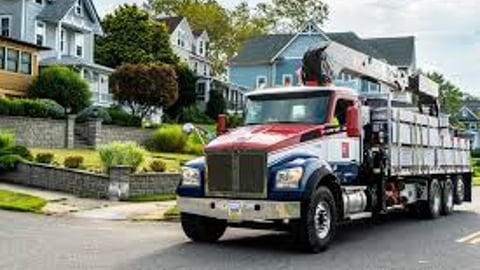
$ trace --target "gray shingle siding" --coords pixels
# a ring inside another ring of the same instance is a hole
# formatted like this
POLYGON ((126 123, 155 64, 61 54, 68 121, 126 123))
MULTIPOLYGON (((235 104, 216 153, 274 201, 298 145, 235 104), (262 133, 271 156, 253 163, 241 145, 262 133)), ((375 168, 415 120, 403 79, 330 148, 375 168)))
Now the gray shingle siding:
POLYGON ((296 35, 288 34, 279 34, 277 35, 269 35, 257 37, 246 41, 242 46, 237 55, 230 62, 231 65, 242 64, 250 64, 267 63, 296 35))
POLYGON ((412 35, 408 37, 380 38, 365 39, 365 42, 375 49, 391 64, 397 66, 405 67, 409 67, 415 64, 415 39, 412 35))
POLYGON ((73 6, 77 0, 62 0, 58 1, 53 1, 49 3, 47 1, 46 7, 39 13, 38 18, 45 21, 53 22, 55 23, 60 21, 68 12, 73 6))

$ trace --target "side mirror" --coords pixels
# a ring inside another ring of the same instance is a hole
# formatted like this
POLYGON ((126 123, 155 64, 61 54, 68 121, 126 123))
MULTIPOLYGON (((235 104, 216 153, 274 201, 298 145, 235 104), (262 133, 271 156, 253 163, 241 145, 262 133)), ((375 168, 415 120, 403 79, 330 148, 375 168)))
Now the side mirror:
POLYGON ((346 117, 346 124, 347 136, 350 137, 360 137, 361 135, 361 130, 360 113, 359 109, 357 106, 353 105, 354 106, 350 106, 347 110, 346 117))
POLYGON ((217 136, 219 136, 225 134, 227 131, 227 116, 223 114, 219 114, 221 115, 218 115, 216 128, 217 136))
POLYGON ((193 133, 195 131, 195 127, 194 125, 190 123, 187 123, 183 125, 183 129, 182 127, 184 133, 189 134, 193 133))

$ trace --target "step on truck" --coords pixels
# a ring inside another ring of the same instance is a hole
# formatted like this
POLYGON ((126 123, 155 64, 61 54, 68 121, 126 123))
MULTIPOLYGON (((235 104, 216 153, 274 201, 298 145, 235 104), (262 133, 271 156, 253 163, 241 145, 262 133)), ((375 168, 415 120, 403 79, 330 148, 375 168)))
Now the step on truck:
MULTIPOLYGON (((452 214, 455 206, 471 200, 470 140, 450 127, 447 116, 440 114, 437 91, 423 87, 432 83, 420 75, 410 79, 409 91, 404 91, 361 95, 351 89, 329 85, 321 71, 311 68, 309 72, 318 74, 304 74, 304 78, 314 77, 318 86, 308 80, 305 86, 256 90, 247 95, 244 125, 218 137, 205 146, 205 156, 187 163, 182 170, 183 178, 177 189, 182 229, 192 241, 211 242, 218 240, 229 226, 255 228, 289 229, 305 250, 312 252, 324 251, 333 240, 338 224, 355 220, 374 218, 393 211, 405 210, 421 218, 433 219, 452 214), (415 104, 411 99, 412 95, 417 97, 415 104)), ((224 121, 220 121, 219 131, 224 131, 224 121)))

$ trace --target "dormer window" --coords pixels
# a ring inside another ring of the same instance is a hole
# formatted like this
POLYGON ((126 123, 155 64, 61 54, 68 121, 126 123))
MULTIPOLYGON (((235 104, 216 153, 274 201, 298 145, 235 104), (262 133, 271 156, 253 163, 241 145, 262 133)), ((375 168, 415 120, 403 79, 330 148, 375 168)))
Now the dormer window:
POLYGON ((319 31, 318 27, 311 23, 309 24, 308 24, 302 32, 304 34, 312 35, 313 34, 318 34, 319 32, 319 31))
POLYGON ((177 46, 181 47, 185 47, 185 31, 181 30, 178 30, 177 35, 177 46))
POLYGON ((200 40, 199 43, 199 55, 204 56, 205 54, 204 46, 204 44, 205 46, 204 41, 200 40))
POLYGON ((1 16, 0 17, 0 36, 9 37, 11 37, 11 16, 9 15, 3 15, 1 16))
POLYGON ((82 0, 77 0, 75 6, 75 14, 81 16, 82 14, 82 0))

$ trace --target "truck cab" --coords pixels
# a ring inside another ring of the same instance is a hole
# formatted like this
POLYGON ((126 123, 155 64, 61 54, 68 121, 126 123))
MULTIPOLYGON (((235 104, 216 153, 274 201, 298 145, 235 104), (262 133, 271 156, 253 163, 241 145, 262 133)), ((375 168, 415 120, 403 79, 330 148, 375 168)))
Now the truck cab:
POLYGON ((392 119, 382 120, 352 89, 336 87, 301 86, 275 89, 257 90, 247 95, 247 100, 244 125, 218 137, 205 147, 205 156, 187 163, 182 172, 183 176, 177 190, 182 226, 187 236, 195 241, 217 241, 229 226, 253 227, 257 225, 286 228, 292 231, 302 247, 311 252, 319 252, 326 249, 334 237, 337 224, 344 221, 373 217, 398 207, 411 208, 427 216, 437 217, 441 213, 450 214, 454 204, 470 199, 468 186, 472 179, 467 168, 447 174, 441 172, 434 178, 415 170, 404 176, 393 170, 392 145, 394 138, 391 125, 392 119))

